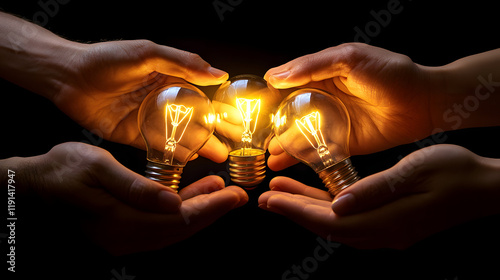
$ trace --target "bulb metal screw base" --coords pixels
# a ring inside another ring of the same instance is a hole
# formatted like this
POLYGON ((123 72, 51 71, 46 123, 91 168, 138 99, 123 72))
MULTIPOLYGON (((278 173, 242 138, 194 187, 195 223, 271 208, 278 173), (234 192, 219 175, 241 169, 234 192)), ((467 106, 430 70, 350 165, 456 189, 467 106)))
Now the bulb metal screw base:
POLYGON ((265 152, 261 150, 258 154, 252 153, 252 155, 245 156, 230 154, 229 157, 229 168, 231 179, 234 183, 248 190, 254 189, 257 185, 263 181, 265 177, 265 152))
POLYGON ((147 178, 160 183, 163 185, 171 188, 177 192, 179 187, 178 186, 180 182, 182 171, 183 173, 183 167, 174 166, 166 165, 149 161, 148 162, 145 173, 147 178))
POLYGON ((334 197, 343 190, 356 182, 360 179, 355 169, 352 165, 351 160, 348 158, 318 173, 319 176, 323 181, 330 194, 334 197))

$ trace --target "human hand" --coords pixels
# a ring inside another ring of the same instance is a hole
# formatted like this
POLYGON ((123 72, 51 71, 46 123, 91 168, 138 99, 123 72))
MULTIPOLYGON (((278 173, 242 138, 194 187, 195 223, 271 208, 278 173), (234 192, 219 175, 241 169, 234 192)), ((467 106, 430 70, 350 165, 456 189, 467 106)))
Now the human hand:
MULTIPOLYGON (((311 87, 324 90, 340 98, 346 106, 351 118, 350 153, 354 155, 372 153, 402 144, 409 143, 430 135, 434 127, 432 119, 431 109, 433 98, 433 92, 439 90, 439 82, 435 81, 437 75, 432 75, 432 68, 418 65, 406 56, 368 45, 357 43, 351 43, 329 48, 319 52, 298 58, 278 67, 269 70, 265 75, 265 79, 273 86, 286 92, 291 92, 294 87, 311 87)), ((268 161, 269 167, 274 170, 280 170, 298 162, 284 153, 275 139, 270 142, 269 149, 271 156, 268 161)))
MULTIPOLYGON (((49 203, 63 206, 66 211, 75 210, 75 215, 80 221, 84 231, 91 239, 111 253, 116 255, 158 249, 187 238, 196 232, 212 223, 227 212, 246 203, 248 198, 244 190, 233 185, 225 188, 223 180, 217 176, 208 176, 184 188, 177 194, 169 188, 133 172, 116 161, 109 152, 94 146, 78 143, 65 143, 56 146, 45 155, 28 158, 13 158, 16 163, 16 186, 23 189, 23 193, 33 193, 49 203), (36 174, 36 176, 24 178, 19 174, 36 174)), ((0 162, 0 167, 7 165, 8 159, 0 162)), ((8 166, 13 166, 13 161, 8 166)))
POLYGON ((306 185, 286 177, 277 177, 270 182, 270 190, 259 197, 259 207, 285 216, 323 237, 356 247, 365 249, 386 247, 403 249, 432 234, 473 219, 488 215, 500 213, 497 201, 500 194, 500 160, 480 157, 461 147, 452 145, 435 145, 415 152, 404 158, 392 168, 362 179, 337 195, 333 205, 330 195, 326 192, 306 185))
MULTIPOLYGON (((211 85, 220 84, 229 77, 227 73, 212 67, 198 55, 173 48, 157 44, 144 40, 106 42, 86 45, 82 43, 72 47, 77 50, 72 53, 72 58, 67 61, 67 68, 71 70, 60 91, 51 98, 56 105, 66 114, 82 126, 99 136, 109 140, 145 149, 145 145, 138 129, 137 120, 138 110, 142 101, 148 93, 160 85, 185 80, 197 85, 211 85)), ((216 162, 223 162, 227 157, 227 150, 213 135, 198 153, 216 162)), ((65 44, 77 44, 72 42, 65 44)))

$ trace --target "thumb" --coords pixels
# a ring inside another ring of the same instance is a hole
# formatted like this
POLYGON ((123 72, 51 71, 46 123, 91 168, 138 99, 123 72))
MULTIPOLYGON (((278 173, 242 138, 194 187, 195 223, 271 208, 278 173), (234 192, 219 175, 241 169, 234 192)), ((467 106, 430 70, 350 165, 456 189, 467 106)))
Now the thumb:
POLYGON ((178 212, 182 201, 179 195, 173 190, 136 173, 123 166, 110 155, 103 162, 100 169, 96 171, 97 179, 102 187, 118 199, 132 207, 147 211, 165 213, 173 213, 178 212))
POLYGON ((401 164, 406 164, 401 162, 389 169, 364 178, 344 190, 338 194, 332 203, 332 210, 339 215, 349 215, 376 208, 395 200, 403 196, 407 193, 407 188, 403 186, 408 185, 408 181, 412 181, 412 176, 401 176, 401 164))
POLYGON ((347 76, 350 70, 363 55, 363 48, 356 44, 345 44, 333 47, 311 54, 297 58, 285 64, 269 70, 265 75, 265 79, 275 88, 281 89, 305 85, 311 82, 324 80, 338 76, 347 76))
POLYGON ((225 81, 226 81, 229 75, 226 72, 213 67, 199 56, 199 55, 167 46, 159 45, 155 44, 152 51, 148 54, 153 58, 148 60, 152 62, 153 70, 164 74, 177 77, 182 78, 191 83, 203 86, 220 84, 225 81))

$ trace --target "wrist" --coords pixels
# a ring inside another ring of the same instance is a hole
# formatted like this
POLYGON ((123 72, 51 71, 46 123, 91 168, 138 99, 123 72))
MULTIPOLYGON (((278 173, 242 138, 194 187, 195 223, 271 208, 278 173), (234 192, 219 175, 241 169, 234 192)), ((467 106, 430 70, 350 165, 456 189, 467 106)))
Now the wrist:
POLYGON ((63 85, 75 74, 71 66, 82 44, 77 43, 64 39, 37 25, 8 14, 0 13, 0 35, 7 40, 0 40, 0 76, 18 85, 43 96, 51 100, 60 90, 63 85), (29 29, 29 33, 25 32, 29 29))
POLYGON ((498 94, 498 89, 500 85, 500 73, 498 70, 498 63, 500 63, 500 49, 474 55, 460 59, 446 65, 437 67, 427 67, 427 72, 430 76, 431 86, 436 88, 431 90, 433 98, 430 106, 430 110, 433 120, 434 127, 444 130, 455 130, 474 127, 499 126, 500 122, 498 118, 498 105, 500 101, 500 94, 498 94))
POLYGON ((53 102, 61 92, 64 86, 71 83, 77 76, 76 70, 73 66, 78 58, 80 53, 83 48, 82 44, 74 42, 64 39, 52 34, 54 36, 47 36, 37 41, 39 47, 33 47, 29 52, 31 56, 31 61, 24 61, 29 65, 25 68, 31 67, 26 74, 31 75, 30 81, 20 85, 30 90, 45 97, 53 102), (30 66, 34 64, 36 67, 30 66))
POLYGON ((448 126, 443 121, 443 112, 449 105, 446 96, 448 89, 449 69, 442 67, 423 66, 417 64, 420 70, 422 77, 422 81, 426 84, 423 88, 424 94, 428 96, 428 112, 431 125, 431 130, 428 135, 431 135, 443 131, 449 130, 448 126))
POLYGON ((49 43, 50 45, 49 50, 47 50, 47 57, 43 62, 43 68, 48 72, 45 78, 46 78, 47 88, 41 91, 33 90, 35 92, 45 97, 54 103, 63 90, 64 87, 74 83, 74 80, 78 79, 78 75, 77 70, 74 66, 80 57, 83 50, 84 50, 85 44, 77 43, 59 37, 54 41, 49 43))

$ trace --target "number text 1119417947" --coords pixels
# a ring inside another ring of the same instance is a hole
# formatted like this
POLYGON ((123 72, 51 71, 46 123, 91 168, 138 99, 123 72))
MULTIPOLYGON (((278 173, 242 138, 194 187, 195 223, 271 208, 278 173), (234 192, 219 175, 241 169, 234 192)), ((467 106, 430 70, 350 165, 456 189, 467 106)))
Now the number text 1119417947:
POLYGON ((7 251, 9 252, 7 255, 7 262, 9 265, 8 270, 15 273, 15 261, 16 257, 15 252, 15 236, 16 238, 15 229, 17 219, 15 213, 15 171, 8 169, 8 181, 7 179, 8 186, 7 191, 8 197, 7 208, 8 206, 7 227, 9 230, 8 244, 10 245, 7 251))

